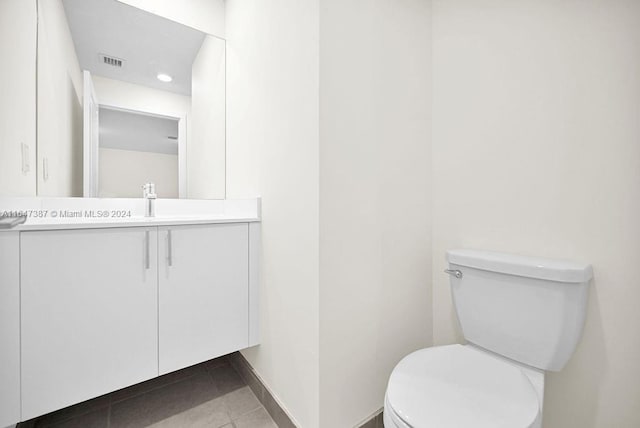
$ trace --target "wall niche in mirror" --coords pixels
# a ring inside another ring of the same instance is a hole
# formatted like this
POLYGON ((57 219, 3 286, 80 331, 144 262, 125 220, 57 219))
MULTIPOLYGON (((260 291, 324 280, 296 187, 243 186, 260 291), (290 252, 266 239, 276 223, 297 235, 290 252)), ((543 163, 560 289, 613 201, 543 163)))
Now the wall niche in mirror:
MULTIPOLYGON (((9 135, 1 128, 0 155, 12 151, 12 158, 21 160, 11 175, 0 172, 0 196, 15 195, 109 197, 141 197, 143 183, 154 182, 159 197, 180 198, 221 199, 225 197, 225 40, 116 0, 37 0, 37 21, 33 18, 33 40, 29 41, 25 30, 13 33, 26 35, 19 43, 35 45, 37 33, 37 62, 34 54, 10 63, 15 82, 33 77, 32 97, 37 100, 37 126, 34 113, 33 136, 9 135), (33 184, 11 192, 18 176, 24 181, 30 180, 33 184), (14 141, 25 141, 22 147, 14 141)), ((1 24, 11 24, 4 9, 15 18, 25 0, 2 0, 1 24)), ((2 25, 3 45, 11 37, 2 25)))

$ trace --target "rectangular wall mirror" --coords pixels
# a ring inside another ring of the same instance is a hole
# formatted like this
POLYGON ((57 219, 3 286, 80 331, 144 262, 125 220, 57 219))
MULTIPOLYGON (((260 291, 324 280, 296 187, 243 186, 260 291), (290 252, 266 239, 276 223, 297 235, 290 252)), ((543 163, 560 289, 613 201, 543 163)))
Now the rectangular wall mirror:
POLYGON ((35 196, 140 197, 144 183, 153 182, 159 198, 224 199, 225 192, 225 40, 116 0, 32 0, 3 0, 0 12, 0 42, 10 58, 8 75, 22 90, 0 83, 8 95, 0 106, 9 117, 0 123, 0 196, 35 196), (20 110, 21 117, 12 122, 12 105, 20 110))

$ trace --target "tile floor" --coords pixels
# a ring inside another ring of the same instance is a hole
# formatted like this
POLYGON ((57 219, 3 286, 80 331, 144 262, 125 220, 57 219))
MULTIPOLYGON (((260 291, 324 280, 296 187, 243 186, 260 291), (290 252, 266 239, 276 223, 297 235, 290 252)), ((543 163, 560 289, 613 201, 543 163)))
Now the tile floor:
POLYGON ((63 409, 20 424, 18 428, 140 428, 144 427, 165 428, 278 428, 273 420, 254 394, 231 365, 226 357, 222 357, 191 367, 63 409))

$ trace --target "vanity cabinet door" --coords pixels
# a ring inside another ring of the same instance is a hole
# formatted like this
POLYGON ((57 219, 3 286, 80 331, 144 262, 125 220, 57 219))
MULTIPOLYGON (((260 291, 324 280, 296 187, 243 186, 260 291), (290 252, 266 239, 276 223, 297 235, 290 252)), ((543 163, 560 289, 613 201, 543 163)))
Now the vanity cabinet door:
POLYGON ((19 259, 20 254, 19 236, 18 232, 0 232, 0 428, 17 423, 20 419, 20 310, 19 259))
POLYGON ((248 252, 248 223, 169 227, 159 227, 159 255, 160 259, 159 280, 159 359, 160 375, 247 347, 249 339, 248 252))
POLYGON ((22 420, 27 419, 83 401, 157 376, 157 228, 122 228, 21 232, 21 258, 22 386, 22 420))

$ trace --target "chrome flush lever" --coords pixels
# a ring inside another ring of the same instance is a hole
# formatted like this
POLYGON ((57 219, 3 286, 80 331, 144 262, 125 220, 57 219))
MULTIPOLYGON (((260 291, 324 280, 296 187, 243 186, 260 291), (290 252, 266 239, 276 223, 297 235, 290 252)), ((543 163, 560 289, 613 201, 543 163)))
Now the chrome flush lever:
POLYGON ((459 279, 460 277, 461 279, 463 275, 461 271, 459 270, 445 269, 444 272, 450 275, 452 275, 459 279))

